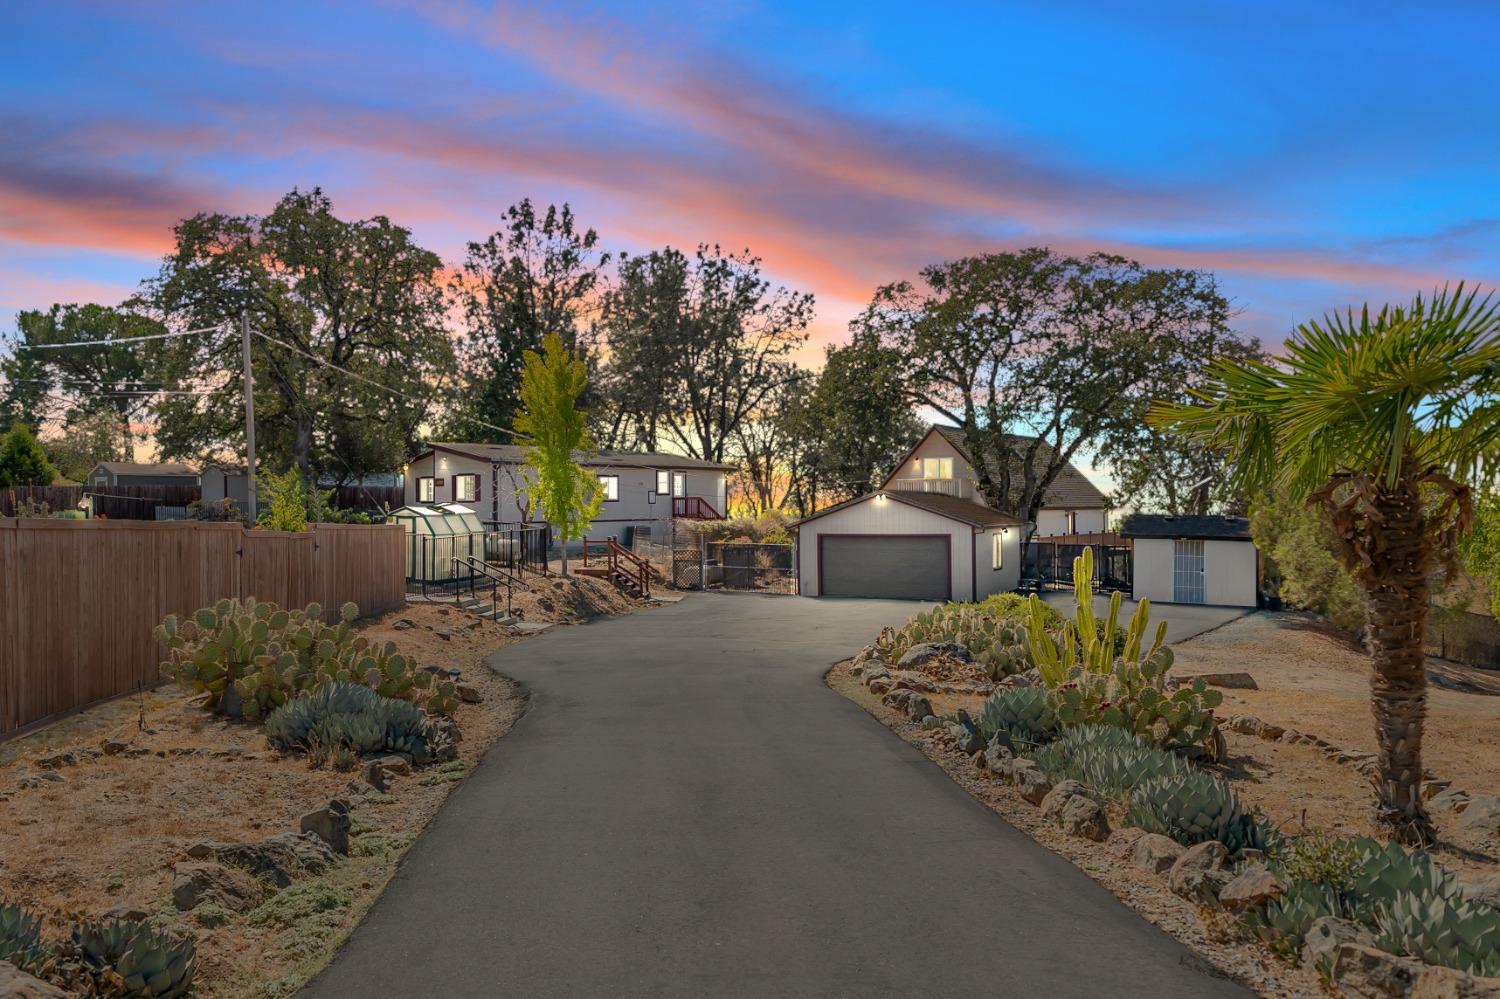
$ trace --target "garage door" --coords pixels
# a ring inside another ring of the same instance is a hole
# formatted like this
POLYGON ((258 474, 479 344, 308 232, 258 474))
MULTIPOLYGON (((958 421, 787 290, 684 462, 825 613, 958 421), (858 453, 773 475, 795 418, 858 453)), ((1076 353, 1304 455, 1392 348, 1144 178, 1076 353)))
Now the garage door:
POLYGON ((946 600, 950 594, 949 541, 948 536, 915 536, 909 535, 863 536, 819 534, 820 590, 821 595, 879 598, 946 600))

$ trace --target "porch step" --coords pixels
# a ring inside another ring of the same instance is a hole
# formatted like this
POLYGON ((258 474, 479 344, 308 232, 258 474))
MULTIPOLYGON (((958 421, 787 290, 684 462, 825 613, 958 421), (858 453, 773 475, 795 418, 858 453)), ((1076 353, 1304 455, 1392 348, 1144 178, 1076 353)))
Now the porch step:
POLYGON ((607 567, 589 566, 578 566, 571 569, 575 574, 595 578, 608 578, 610 575, 610 571, 607 567))

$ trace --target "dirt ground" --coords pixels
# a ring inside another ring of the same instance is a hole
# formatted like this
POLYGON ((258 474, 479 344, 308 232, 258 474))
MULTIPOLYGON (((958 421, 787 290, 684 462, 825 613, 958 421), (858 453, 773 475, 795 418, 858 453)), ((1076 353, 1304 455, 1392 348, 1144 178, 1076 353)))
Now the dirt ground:
MULTIPOLYGON (((199 708, 196 697, 172 686, 100 705, 0 746, 0 898, 43 915, 49 938, 66 933, 73 921, 127 902, 143 907, 158 924, 198 937, 197 993, 207 997, 288 996, 326 961, 390 879, 406 850, 458 782, 513 725, 525 708, 524 692, 483 665, 488 653, 520 639, 507 628, 444 605, 411 605, 360 626, 372 640, 393 642, 418 663, 454 669, 483 696, 480 704, 461 703, 455 716, 463 735, 457 761, 396 778, 387 794, 354 795, 352 855, 325 875, 296 881, 258 909, 216 927, 200 925, 193 913, 178 913, 171 900, 172 867, 196 841, 244 842, 298 828, 299 816, 360 785, 353 773, 310 768, 301 757, 283 757, 268 748, 260 725, 216 718, 199 708), (56 770, 65 780, 21 789, 21 778, 41 773, 37 759, 68 749, 92 751, 76 763, 56 770), (120 740, 145 753, 102 755, 96 751, 104 739, 120 740)), ((642 606, 593 580, 545 581, 526 597, 527 619, 571 622, 642 606)))

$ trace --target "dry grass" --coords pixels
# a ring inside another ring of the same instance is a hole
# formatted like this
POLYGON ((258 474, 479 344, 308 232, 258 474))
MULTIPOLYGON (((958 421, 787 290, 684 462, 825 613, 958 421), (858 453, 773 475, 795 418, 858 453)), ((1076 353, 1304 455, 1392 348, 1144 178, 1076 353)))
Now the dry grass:
MULTIPOLYGON (((410 605, 361 627, 373 640, 389 640, 420 663, 455 668, 483 694, 483 703, 459 705, 459 763, 396 779, 389 796, 355 803, 355 854, 326 875, 297 882, 255 913, 215 928, 200 925, 194 913, 178 914, 170 903, 171 868, 197 840, 245 841, 297 828, 300 816, 349 788, 353 774, 309 769, 305 761, 271 752, 259 726, 206 715, 191 696, 173 687, 107 703, 0 746, 0 897, 43 914, 51 936, 63 934, 72 922, 128 900, 147 909, 159 923, 198 935, 198 992, 206 997, 285 996, 325 963, 393 874, 403 853, 463 776, 514 723, 524 708, 523 695, 513 683, 490 672, 482 660, 495 649, 518 640, 505 629, 439 605, 410 605), (61 769, 66 781, 19 790, 19 777, 39 772, 35 760, 64 748, 94 749, 106 738, 127 741, 145 755, 101 755, 61 769)), ((634 609, 584 580, 544 586, 533 598, 533 619, 576 620, 587 614, 634 609)))

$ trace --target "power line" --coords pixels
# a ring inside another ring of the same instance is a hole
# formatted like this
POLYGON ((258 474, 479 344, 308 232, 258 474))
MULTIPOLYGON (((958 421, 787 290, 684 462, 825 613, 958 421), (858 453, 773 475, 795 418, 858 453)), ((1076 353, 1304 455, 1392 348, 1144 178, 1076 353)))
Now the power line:
POLYGON ((191 330, 139 336, 135 337, 80 341, 64 343, 46 344, 15 343, 11 345, 16 350, 45 350, 82 347, 94 347, 111 346, 195 335, 223 329, 228 323, 222 323, 214 326, 191 330))
MULTIPOLYGON (((282 347, 332 370, 400 398, 426 406, 430 401, 413 396, 372 380, 301 349, 257 330, 252 330, 254 334, 269 342, 282 347)), ((485 428, 518 437, 522 436, 515 431, 477 420, 472 421, 485 428)))

